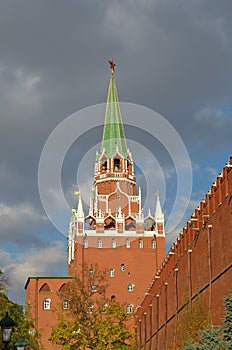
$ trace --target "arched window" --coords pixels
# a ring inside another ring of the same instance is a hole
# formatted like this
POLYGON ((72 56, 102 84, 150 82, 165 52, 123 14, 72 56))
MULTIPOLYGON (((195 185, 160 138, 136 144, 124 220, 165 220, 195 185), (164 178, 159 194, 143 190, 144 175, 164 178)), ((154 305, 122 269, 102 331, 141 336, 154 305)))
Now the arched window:
POLYGON ((143 241, 141 240, 139 240, 138 245, 138 246, 141 250, 143 247, 143 241))
POLYGON ((98 248, 102 248, 102 240, 100 239, 98 239, 98 248))
POLYGON ((126 248, 130 248, 130 240, 127 239, 126 242, 126 248))
POLYGON ((84 248, 88 248, 88 240, 86 238, 84 241, 84 248))
POLYGON ((47 298, 43 300, 43 309, 46 310, 50 310, 51 301, 52 300, 47 298))
POLYGON ((106 171, 107 169, 107 162, 105 159, 102 163, 102 167, 103 171, 106 171))
POLYGON ((121 265, 121 271, 124 272, 125 270, 125 264, 123 262, 121 265))
POLYGON ((114 160, 114 170, 120 170, 120 159, 116 158, 114 160))
POLYGON ((50 293, 51 291, 51 289, 47 283, 44 283, 39 290, 39 293, 50 293))
POLYGON ((134 290, 134 285, 130 283, 129 285, 128 283, 128 290, 129 292, 133 292, 134 290))
POLYGON ((152 249, 155 249, 156 247, 156 241, 154 240, 153 239, 151 243, 152 249))
POLYGON ((65 291, 67 287, 66 284, 67 283, 63 283, 59 289, 60 294, 61 293, 65 291))
POLYGON ((133 304, 128 304, 126 307, 126 312, 129 313, 133 313, 133 304))
POLYGON ((112 239, 112 248, 116 248, 116 240, 112 239))

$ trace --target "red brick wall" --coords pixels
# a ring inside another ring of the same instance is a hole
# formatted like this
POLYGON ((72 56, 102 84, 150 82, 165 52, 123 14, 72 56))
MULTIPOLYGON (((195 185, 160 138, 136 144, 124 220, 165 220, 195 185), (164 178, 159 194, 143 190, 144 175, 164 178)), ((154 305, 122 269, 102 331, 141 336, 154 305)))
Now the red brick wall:
POLYGON ((152 245, 153 237, 130 237, 122 235, 121 237, 105 237, 104 234, 97 236, 88 236, 88 249, 83 247, 83 237, 77 237, 77 241, 75 244, 75 256, 73 261, 69 266, 69 275, 81 274, 83 264, 91 264, 98 263, 100 271, 106 269, 108 272, 112 267, 115 271, 115 278, 109 278, 109 286, 107 293, 110 298, 113 294, 120 303, 137 305, 140 298, 146 290, 147 285, 153 276, 154 272, 162 261, 165 255, 165 237, 158 237, 156 248, 152 250, 152 245), (97 248, 97 242, 98 238, 102 238, 103 248, 97 248), (134 292, 128 292, 128 284, 134 284, 134 292), (112 238, 116 241, 116 248, 111 248, 112 238), (130 248, 126 248, 125 243, 126 239, 130 240, 130 248), (140 238, 143 243, 143 248, 139 249, 138 245, 140 238), (121 272, 121 264, 125 264, 125 271, 121 272))
POLYGON ((59 291, 63 284, 70 281, 70 277, 29 277, 27 283, 25 287, 26 291, 26 305, 31 315, 34 320, 34 327, 42 336, 41 340, 43 345, 45 349, 58 349, 48 339, 50 338, 51 334, 52 327, 56 326, 57 320, 57 313, 60 308, 62 304, 62 300, 60 296, 59 291), (43 307, 43 302, 45 298, 51 299, 51 308, 45 311, 43 307), (51 291, 41 291, 41 287, 46 283, 49 287, 51 291))
POLYGON ((166 350, 170 346, 175 350, 175 333, 176 327, 184 311, 186 300, 192 308, 196 307, 196 302, 200 304, 205 315, 209 315, 214 325, 221 324, 224 313, 224 299, 232 288, 232 271, 231 267, 232 259, 232 156, 229 164, 225 167, 213 186, 193 215, 172 247, 169 253, 156 274, 157 278, 153 280, 142 300, 135 317, 135 326, 138 342, 148 349, 166 350), (151 308, 152 316, 148 323, 147 318, 151 308))

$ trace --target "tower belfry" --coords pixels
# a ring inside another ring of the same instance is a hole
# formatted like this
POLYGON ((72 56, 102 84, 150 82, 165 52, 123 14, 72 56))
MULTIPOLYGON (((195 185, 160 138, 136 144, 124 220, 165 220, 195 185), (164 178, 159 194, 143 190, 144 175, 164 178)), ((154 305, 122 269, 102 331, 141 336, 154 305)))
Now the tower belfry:
POLYGON ((113 294, 117 294, 121 302, 129 301, 135 303, 136 298, 152 276, 154 269, 158 267, 165 255, 164 217, 158 195, 156 201, 156 209, 153 215, 150 210, 145 218, 141 205, 142 195, 140 187, 137 189, 132 155, 127 146, 115 79, 115 65, 113 59, 109 61, 111 71, 106 106, 104 125, 100 150, 96 154, 93 185, 90 201, 89 212, 85 217, 80 194, 77 210, 73 210, 68 232, 69 244, 68 260, 69 264, 69 275, 73 275, 82 268, 84 263, 93 261, 98 263, 103 268, 110 268, 112 278, 112 271, 120 267, 120 258, 122 266, 128 265, 128 274, 120 274, 111 281, 110 286, 113 294), (130 298, 126 298, 124 292, 119 288, 124 283, 126 291, 132 292, 137 284, 136 293, 129 293, 130 298), (130 276, 131 281, 127 280, 130 276))
MULTIPOLYGON (((93 205, 94 211, 93 215, 97 217, 100 212, 104 217, 104 227, 97 227, 98 233, 108 229, 114 230, 121 232, 124 230, 136 230, 136 221, 136 217, 142 215, 139 209, 141 202, 141 197, 136 194, 136 180, 134 172, 134 166, 132 156, 126 144, 125 134, 120 109, 116 85, 114 75, 114 69, 111 67, 111 74, 107 98, 105 119, 100 153, 96 155, 94 178, 94 192, 93 205), (123 223, 120 217, 120 224, 117 225, 119 216, 126 218, 123 223)), ((92 227, 96 224, 94 219, 91 221, 92 227)), ((138 231, 143 231, 142 227, 137 228, 138 231)), ((113 61, 110 61, 112 67, 114 67, 113 61)))

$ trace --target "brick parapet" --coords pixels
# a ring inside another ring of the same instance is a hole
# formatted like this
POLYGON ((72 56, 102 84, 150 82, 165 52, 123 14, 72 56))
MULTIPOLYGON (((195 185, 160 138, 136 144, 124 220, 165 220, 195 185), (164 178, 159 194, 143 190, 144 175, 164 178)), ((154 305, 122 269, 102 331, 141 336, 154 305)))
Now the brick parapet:
POLYGON ((188 300, 193 307, 197 298, 205 311, 210 317, 213 324, 220 324, 224 309, 223 300, 224 296, 228 294, 231 287, 232 274, 231 270, 232 252, 231 244, 232 240, 232 156, 200 204, 196 209, 171 248, 169 252, 157 271, 140 303, 141 307, 137 309, 135 321, 138 341, 140 345, 149 344, 152 348, 162 350, 171 344, 175 350, 175 331, 179 316, 183 310, 188 300), (146 319, 146 327, 145 327, 143 314, 151 312, 149 305, 152 305, 151 325, 146 319), (141 337, 139 331, 147 328, 145 332, 141 337), (141 325, 137 326, 139 318, 141 325))

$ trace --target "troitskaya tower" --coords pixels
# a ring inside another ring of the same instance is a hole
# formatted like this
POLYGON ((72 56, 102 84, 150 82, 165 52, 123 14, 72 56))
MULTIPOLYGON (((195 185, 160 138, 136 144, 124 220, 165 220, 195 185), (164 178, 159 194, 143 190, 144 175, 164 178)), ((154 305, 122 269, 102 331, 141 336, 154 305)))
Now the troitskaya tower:
POLYGON ((132 155, 127 147, 115 80, 115 65, 112 59, 110 63, 111 73, 107 99, 104 127, 100 152, 96 156, 93 186, 88 215, 84 214, 82 203, 81 194, 79 196, 77 209, 73 209, 68 232, 69 245, 68 254, 69 275, 74 275, 81 271, 84 265, 88 263, 98 263, 99 267, 109 271, 109 296, 114 297, 119 301, 126 303, 128 312, 133 312, 133 308, 137 303, 139 298, 143 293, 155 270, 163 260, 165 253, 164 217, 158 195, 156 197, 156 206, 153 216, 150 211, 145 218, 141 208, 141 189, 136 187, 136 180, 132 155))

